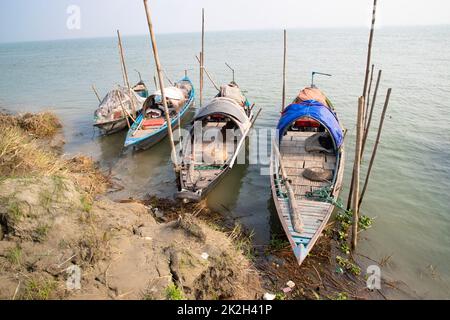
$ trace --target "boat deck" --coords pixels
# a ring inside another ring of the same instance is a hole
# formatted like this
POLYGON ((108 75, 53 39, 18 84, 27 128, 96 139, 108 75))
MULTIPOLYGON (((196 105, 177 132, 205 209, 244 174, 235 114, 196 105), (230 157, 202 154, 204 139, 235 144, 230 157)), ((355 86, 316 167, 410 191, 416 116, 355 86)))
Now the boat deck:
POLYGON ((332 171, 336 169, 336 156, 323 153, 310 153, 305 150, 305 140, 309 137, 315 134, 315 132, 303 132, 289 131, 282 139, 280 147, 280 152, 285 169, 294 191, 297 205, 300 211, 304 227, 301 233, 295 232, 291 220, 291 210, 285 186, 279 180, 275 185, 277 193, 278 206, 284 221, 291 235, 293 240, 298 247, 301 243, 309 251, 326 224, 333 209, 333 205, 326 202, 320 202, 307 199, 304 194, 331 184, 331 182, 326 181, 322 182, 312 181, 303 177, 303 171, 307 168, 319 167, 332 171))
MULTIPOLYGON (((222 167, 227 161, 230 156, 232 156, 232 152, 229 153, 225 141, 226 137, 224 132, 222 132, 223 136, 223 141, 220 143, 213 141, 204 141, 201 146, 201 151, 200 146, 193 148, 191 145, 191 150, 196 153, 196 159, 202 160, 195 163, 194 168, 190 165, 188 169, 181 170, 181 177, 185 188, 193 190, 194 189, 203 189, 207 187, 219 176, 222 171, 222 167)), ((209 137, 213 137, 217 132, 222 130, 226 126, 227 122, 208 122, 204 128, 204 132, 210 131, 209 137)))

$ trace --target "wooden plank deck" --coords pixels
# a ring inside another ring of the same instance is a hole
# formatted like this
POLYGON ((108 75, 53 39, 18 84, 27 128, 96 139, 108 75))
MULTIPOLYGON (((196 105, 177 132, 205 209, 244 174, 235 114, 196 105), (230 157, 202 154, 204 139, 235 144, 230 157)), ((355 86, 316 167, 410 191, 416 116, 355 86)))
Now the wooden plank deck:
POLYGON ((281 142, 280 151, 285 169, 289 179, 294 189, 297 203, 301 213, 301 218, 304 225, 302 233, 295 232, 292 227, 289 200, 282 198, 278 198, 283 216, 291 234, 296 242, 306 244, 305 239, 312 239, 319 230, 332 209, 332 205, 329 203, 313 201, 306 199, 305 194, 323 187, 330 184, 327 182, 322 182, 312 181, 302 176, 305 168, 310 168, 319 167, 328 170, 334 170, 336 166, 336 156, 320 153, 308 153, 305 149, 305 142, 307 138, 315 134, 315 132, 296 132, 290 131, 283 138, 281 142))

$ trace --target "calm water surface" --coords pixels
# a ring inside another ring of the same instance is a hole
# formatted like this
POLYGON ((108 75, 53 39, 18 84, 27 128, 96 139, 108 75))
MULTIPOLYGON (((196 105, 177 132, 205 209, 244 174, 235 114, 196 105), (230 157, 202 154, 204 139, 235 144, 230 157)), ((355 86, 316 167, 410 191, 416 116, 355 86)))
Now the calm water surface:
MULTIPOLYGON (((363 235, 368 239, 360 243, 360 252, 378 261, 387 256, 393 256, 381 270, 387 278, 403 281, 419 296, 430 298, 450 298, 450 125, 450 27, 386 28, 376 31, 374 62, 384 72, 372 135, 375 131, 387 87, 394 88, 374 171, 363 208, 365 214, 376 218, 374 227, 363 235)), ((111 170, 126 188, 115 197, 140 196, 149 193, 170 197, 176 189, 169 159, 170 149, 164 142, 144 152, 120 155, 125 133, 100 138, 91 126, 92 117, 97 101, 89 86, 94 83, 102 95, 122 81, 115 38, 8 44, 0 44, 0 106, 13 111, 52 109, 62 118, 67 142, 65 149, 66 154, 88 154, 100 161, 102 166, 111 170)), ((332 99, 344 123, 348 127, 346 185, 351 171, 357 97, 361 95, 368 33, 366 29, 306 29, 288 31, 288 62, 287 89, 288 97, 293 97, 300 88, 309 84, 311 70, 334 74, 331 78, 318 78, 317 83, 332 99)), ((222 83, 231 80, 231 74, 223 62, 227 62, 236 68, 236 80, 247 92, 248 98, 264 109, 254 127, 259 128, 275 128, 279 112, 281 85, 282 31, 243 31, 206 33, 206 66, 217 82, 222 83)), ((260 167, 256 165, 241 165, 236 167, 210 195, 208 201, 211 207, 232 215, 255 232, 255 243, 260 244, 268 243, 274 218, 268 177, 260 175, 260 167)), ((185 68, 193 80, 198 83, 198 67, 194 57, 200 49, 199 34, 171 34, 157 36, 163 66, 172 79, 181 78, 185 68)), ((154 70, 148 37, 137 36, 123 38, 129 72, 134 83, 139 79, 133 69, 141 71, 148 86, 152 88, 154 70)), ((211 97, 216 93, 208 82, 205 97, 211 97)), ((368 145, 370 150, 374 139, 373 134, 368 145)), ((345 189, 341 197, 347 199, 345 189)), ((369 160, 365 157, 364 168, 369 160)))

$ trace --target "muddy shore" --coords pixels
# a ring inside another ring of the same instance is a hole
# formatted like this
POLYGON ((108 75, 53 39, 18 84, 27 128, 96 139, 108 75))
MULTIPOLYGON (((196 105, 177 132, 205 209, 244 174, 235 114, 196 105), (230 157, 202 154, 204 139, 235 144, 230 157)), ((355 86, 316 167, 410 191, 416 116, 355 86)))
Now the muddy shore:
POLYGON ((0 114, 1 139, 0 147, 0 299, 262 299, 265 293, 271 293, 278 299, 385 299, 385 292, 367 290, 365 274, 348 253, 342 251, 342 245, 338 240, 340 228, 339 223, 331 223, 303 265, 299 268, 283 234, 274 235, 269 245, 264 247, 254 247, 251 238, 251 232, 227 217, 212 211, 204 204, 182 204, 169 199, 161 199, 149 195, 142 199, 111 200, 108 195, 117 188, 89 157, 67 158, 61 154, 64 141, 59 120, 50 112, 36 114, 14 115, 0 114))

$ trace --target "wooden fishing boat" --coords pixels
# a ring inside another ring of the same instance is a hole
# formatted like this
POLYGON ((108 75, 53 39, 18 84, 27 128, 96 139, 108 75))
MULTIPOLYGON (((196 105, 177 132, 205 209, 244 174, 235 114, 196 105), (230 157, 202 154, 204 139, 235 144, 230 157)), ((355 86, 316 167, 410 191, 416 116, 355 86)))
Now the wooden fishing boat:
POLYGON ((295 101, 284 109, 277 126, 277 138, 272 141, 272 148, 270 166, 271 190, 279 218, 299 264, 303 262, 320 236, 328 221, 333 211, 335 202, 341 189, 344 169, 344 131, 330 101, 315 87, 303 89, 295 101))
POLYGON ((137 113, 140 111, 145 100, 144 95, 147 89, 144 83, 141 81, 133 87, 130 96, 130 91, 124 87, 119 87, 109 92, 103 99, 94 113, 94 123, 93 125, 101 130, 102 134, 110 134, 115 133, 124 129, 128 126, 128 123, 132 123, 133 103, 137 113))
MULTIPOLYGON (((161 92, 158 90, 144 101, 143 109, 129 130, 124 143, 124 147, 132 147, 135 149, 146 149, 161 141, 168 133, 168 127, 166 122, 164 110, 161 97, 161 92)), ((194 102, 195 91, 192 82, 188 77, 185 77, 172 86, 165 88, 164 91, 168 104, 172 128, 176 128, 186 114, 189 108, 194 102)))
POLYGON ((141 97, 145 99, 148 97, 148 90, 145 84, 141 79, 139 82, 132 87, 132 90, 138 94, 141 97))
POLYGON ((237 157, 245 142, 251 128, 258 115, 253 113, 252 107, 247 99, 242 93, 236 83, 232 82, 229 84, 221 87, 219 94, 197 112, 194 118, 190 132, 190 136, 183 146, 180 171, 178 175, 179 192, 175 196, 186 202, 197 202, 207 195, 233 167, 236 163, 237 157))

